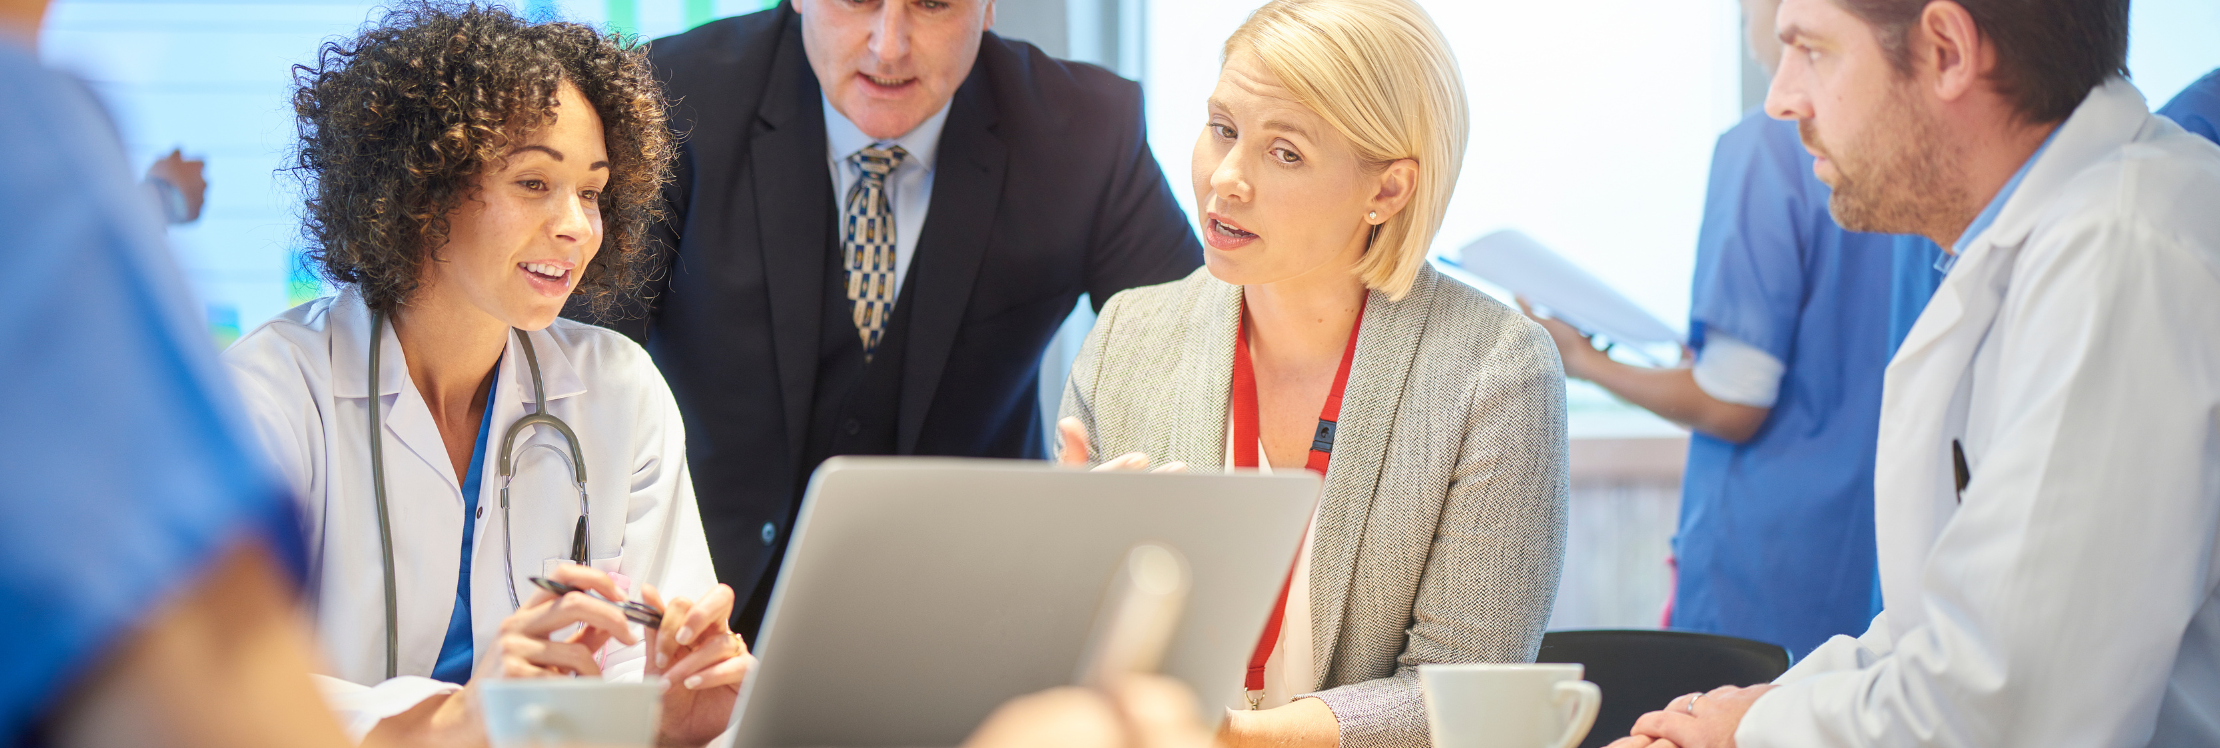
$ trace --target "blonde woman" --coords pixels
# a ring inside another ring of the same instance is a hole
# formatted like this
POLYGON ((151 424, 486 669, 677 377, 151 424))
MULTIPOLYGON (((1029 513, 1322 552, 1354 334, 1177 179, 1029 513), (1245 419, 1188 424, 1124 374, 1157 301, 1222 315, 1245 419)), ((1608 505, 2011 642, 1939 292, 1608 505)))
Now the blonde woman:
POLYGON ((1231 712, 1220 738, 1231 745, 1425 746, 1428 738, 1415 667, 1428 662, 1530 662, 1538 647, 1558 581, 1566 524, 1567 471, 1562 371, 1548 335, 1518 312, 1433 271, 1424 259, 1455 185, 1466 137, 1466 105, 1456 65, 1432 19, 1408 0, 1275 0, 1254 13, 1225 45, 1223 66, 1194 155, 1192 180, 1206 247, 1206 268, 1179 282, 1121 292, 1105 306, 1068 383, 1063 405, 1063 461, 1122 454, 1114 463, 1181 462, 1193 469, 1319 470, 1324 492, 1280 609, 1250 664, 1246 710, 1231 712))

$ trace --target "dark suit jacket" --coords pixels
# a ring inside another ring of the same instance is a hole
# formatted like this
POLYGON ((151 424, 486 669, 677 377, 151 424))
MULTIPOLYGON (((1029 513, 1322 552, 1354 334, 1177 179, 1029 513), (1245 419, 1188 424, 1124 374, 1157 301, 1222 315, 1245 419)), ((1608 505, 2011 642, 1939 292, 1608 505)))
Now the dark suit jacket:
MULTIPOLYGON (((848 318, 825 319, 827 252, 837 252, 834 200, 819 86, 805 57, 798 15, 783 4, 779 9, 722 20, 653 43, 652 59, 672 98, 672 127, 684 135, 668 199, 669 219, 649 242, 661 248, 663 272, 649 287, 646 308, 609 323, 644 343, 668 380, 684 415, 692 473, 718 576, 745 599, 769 567, 810 464, 802 464, 817 384, 821 325, 852 325, 848 318)), ((1083 292, 1098 307, 1122 289, 1177 280, 1201 264, 1201 249, 1145 140, 1139 86, 1095 66, 1054 60, 1030 45, 989 33, 970 74, 956 92, 941 140, 931 204, 907 277, 908 335, 902 365, 895 445, 899 454, 1030 457, 1043 455, 1036 381, 1043 349, 1083 292)))

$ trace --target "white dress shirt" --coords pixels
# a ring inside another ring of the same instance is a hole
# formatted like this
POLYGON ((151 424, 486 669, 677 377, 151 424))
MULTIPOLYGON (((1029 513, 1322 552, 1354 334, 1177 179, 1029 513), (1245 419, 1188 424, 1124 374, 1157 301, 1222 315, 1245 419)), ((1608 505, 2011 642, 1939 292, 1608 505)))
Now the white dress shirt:
POLYGON ((898 145, 909 155, 889 174, 886 187, 896 226, 896 249, 894 282, 898 300, 921 231, 929 210, 939 142, 952 102, 905 134, 891 140, 876 140, 865 134, 821 95, 828 145, 828 166, 833 177, 835 210, 844 210, 847 193, 861 179, 862 167, 849 159, 861 149, 875 145, 883 148, 898 145))
POLYGON ((1975 234, 1887 369, 1876 463, 1875 518, 1885 610, 1862 637, 1831 639, 1782 677, 1746 714, 1734 737, 1744 748, 1904 746, 2220 746, 2220 210, 2220 150, 2150 112, 2140 94, 2123 79, 2098 87, 2061 126, 1988 228, 1975 234), (1953 444, 1961 444, 1972 478, 1960 494, 1953 466, 1953 444))

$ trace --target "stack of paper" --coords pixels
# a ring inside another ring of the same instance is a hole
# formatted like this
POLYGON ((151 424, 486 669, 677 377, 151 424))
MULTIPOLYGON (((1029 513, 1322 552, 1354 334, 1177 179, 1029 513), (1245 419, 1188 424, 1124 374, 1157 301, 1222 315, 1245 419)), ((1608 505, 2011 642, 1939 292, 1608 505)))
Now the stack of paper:
POLYGON ((1601 280, 1518 230, 1505 229, 1484 236, 1461 248, 1454 262, 1459 268, 1527 300, 1540 314, 1562 320, 1590 335, 1599 335, 1615 343, 1642 345, 1683 343, 1682 335, 1601 280))

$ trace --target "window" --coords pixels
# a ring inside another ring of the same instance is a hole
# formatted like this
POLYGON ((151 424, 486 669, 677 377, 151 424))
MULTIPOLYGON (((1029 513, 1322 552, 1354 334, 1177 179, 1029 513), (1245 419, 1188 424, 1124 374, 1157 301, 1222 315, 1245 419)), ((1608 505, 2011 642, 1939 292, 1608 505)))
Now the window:
MULTIPOLYGON (((1501 228, 1518 228, 1589 270, 1676 328, 1686 327, 1693 258, 1712 148, 1718 135, 1747 111, 1739 4, 1730 0, 1604 0, 1582 3, 1419 0, 1446 34, 1459 62, 1471 107, 1471 138, 1455 195, 1433 251, 1451 255, 1468 242, 1501 228)), ((1204 121, 1203 102, 1215 83, 1221 44, 1262 0, 1146 0, 1145 83, 1150 141, 1184 206, 1193 214, 1188 155, 1204 121)), ((2207 0, 2135 0, 2130 66, 2154 107, 2220 62, 2220 5, 2207 0)), ((1672 432, 1673 427, 1586 384, 1572 383, 1573 436, 1646 436, 1672 432)))
MULTIPOLYGON (((83 77, 114 114, 132 162, 141 168, 176 148, 207 161, 208 197, 201 219, 172 229, 168 233, 193 288, 204 305, 212 334, 221 346, 287 308, 323 294, 318 282, 299 268, 298 189, 282 172, 295 136, 289 103, 290 65, 312 60, 319 43, 360 29, 381 4, 343 0, 210 2, 58 0, 48 13, 41 52, 48 63, 83 77)), ((767 0, 524 0, 511 3, 529 17, 560 17, 628 31, 650 38, 677 32, 714 18, 759 10, 767 0)))

